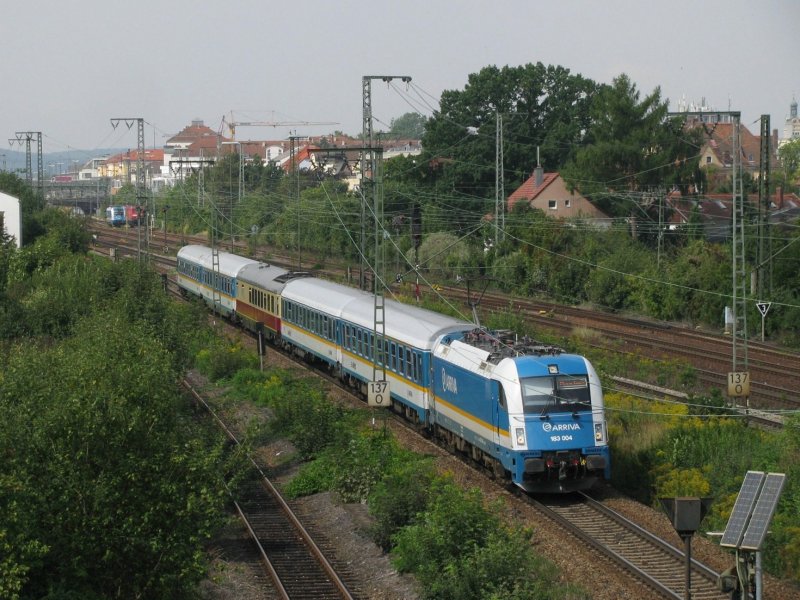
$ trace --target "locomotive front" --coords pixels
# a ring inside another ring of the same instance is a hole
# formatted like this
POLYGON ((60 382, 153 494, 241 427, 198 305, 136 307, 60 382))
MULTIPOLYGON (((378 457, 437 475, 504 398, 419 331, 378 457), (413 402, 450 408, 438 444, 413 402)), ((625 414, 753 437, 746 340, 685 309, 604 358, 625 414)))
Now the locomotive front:
POLYGON ((509 420, 508 427, 514 460, 512 477, 518 485, 531 492, 565 492, 589 489, 599 481, 610 477, 610 462, 602 392, 599 379, 592 365, 584 357, 570 354, 529 355, 503 359, 493 373, 503 387, 509 420))

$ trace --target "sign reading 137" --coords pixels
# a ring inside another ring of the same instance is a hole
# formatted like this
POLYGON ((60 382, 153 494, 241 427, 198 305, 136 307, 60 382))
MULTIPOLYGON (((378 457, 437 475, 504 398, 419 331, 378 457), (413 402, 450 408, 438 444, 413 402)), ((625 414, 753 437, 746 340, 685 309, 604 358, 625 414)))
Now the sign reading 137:
POLYGON ((749 372, 728 372, 728 397, 746 397, 750 395, 750 381, 749 372))
POLYGON ((368 405, 374 407, 389 407, 391 404, 389 382, 387 381, 370 381, 368 384, 368 405))

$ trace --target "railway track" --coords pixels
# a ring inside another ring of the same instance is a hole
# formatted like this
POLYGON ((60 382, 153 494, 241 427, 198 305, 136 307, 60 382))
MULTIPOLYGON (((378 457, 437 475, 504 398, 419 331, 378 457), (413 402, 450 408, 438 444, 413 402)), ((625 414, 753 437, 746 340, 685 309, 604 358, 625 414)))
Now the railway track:
MULTIPOLYGON (((730 366, 731 338, 685 328, 674 327, 664 323, 620 317, 616 315, 565 306, 538 300, 512 299, 505 295, 490 292, 482 295, 481 308, 490 311, 506 311, 511 307, 533 325, 543 330, 565 337, 572 335, 576 329, 583 327, 599 334, 599 338, 586 343, 603 352, 612 352, 625 356, 648 357, 657 361, 681 359, 695 370, 698 392, 707 393, 715 389, 726 392, 730 366)), ((800 377, 800 354, 765 344, 749 342, 749 368, 751 379, 751 394, 748 405, 751 410, 800 410, 800 393, 796 387, 800 377)), ((115 248, 131 258, 137 255, 135 230, 115 229, 102 225, 94 226, 99 245, 115 248)), ((156 245, 158 250, 177 249, 182 243, 207 243, 203 237, 168 234, 161 244, 156 245)), ((451 299, 468 305, 467 290, 457 287, 445 287, 440 291, 451 299)), ((293 257, 270 256, 268 261, 291 268, 296 265, 293 257)), ((167 261, 169 253, 155 255, 157 261, 167 261)), ((333 270, 330 275, 343 275, 333 270)), ((246 252, 244 246, 236 251, 246 252)))
MULTIPOLYGON (((599 553, 612 561, 620 568, 648 586, 659 597, 679 600, 685 597, 685 554, 668 543, 584 494, 580 494, 577 498, 530 499, 531 503, 548 518, 558 523, 563 529, 592 547, 599 553)), ((691 597, 695 600, 728 600, 730 596, 719 591, 716 586, 718 574, 698 561, 692 560, 691 577, 691 597)))
MULTIPOLYGON (((585 496, 578 501, 566 502, 562 500, 532 501, 537 509, 565 531, 590 545, 613 562, 626 573, 649 586, 658 597, 671 598, 683 598, 685 556, 681 551, 598 503, 585 496)), ((692 597, 696 600, 712 600, 729 598, 716 589, 717 573, 696 561, 692 561, 692 597)), ((403 423, 404 427, 414 431, 408 424, 403 423)), ((324 597, 316 593, 313 597, 324 597)), ((571 328, 575 325, 566 325, 571 328)))
MULTIPOLYGON (((348 575, 343 564, 334 567, 258 464, 251 458, 252 467, 247 480, 238 491, 234 503, 236 511, 256 546, 262 563, 280 598, 298 600, 356 599, 360 596, 345 583, 348 575)), ((187 380, 184 386, 197 403, 211 415, 233 443, 239 444, 235 434, 187 380)))
MULTIPOLYGON (((665 540, 650 532, 585 494, 540 498, 524 494, 515 488, 510 491, 505 485, 501 485, 485 467, 459 455, 464 468, 477 472, 482 479, 485 490, 496 492, 498 488, 511 499, 515 498, 532 507, 566 533, 575 537, 614 563, 617 569, 649 587, 654 592, 652 598, 683 599, 685 554, 665 540)), ((696 600, 722 600, 730 598, 716 589, 718 573, 696 560, 692 560, 692 597, 696 600)), ((363 406, 364 400, 353 390, 326 371, 311 368, 308 363, 292 355, 273 349, 289 362, 323 380, 350 397, 354 406, 363 406)), ((440 443, 425 436, 412 424, 390 410, 388 415, 394 425, 416 439, 416 445, 426 448, 426 453, 437 452, 450 456, 454 455, 440 443)))

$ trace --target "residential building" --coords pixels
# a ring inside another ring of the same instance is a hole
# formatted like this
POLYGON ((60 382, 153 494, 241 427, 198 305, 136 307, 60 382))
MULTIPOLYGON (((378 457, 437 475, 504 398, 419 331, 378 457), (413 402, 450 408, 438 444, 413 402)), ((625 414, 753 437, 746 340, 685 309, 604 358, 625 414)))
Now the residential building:
POLYGON ((164 145, 161 173, 156 187, 173 185, 175 181, 184 179, 200 168, 212 164, 221 152, 235 152, 235 149, 227 149, 232 144, 230 139, 206 126, 201 119, 194 119, 189 126, 185 127, 182 131, 168 139, 164 145))
MULTIPOLYGON (((723 242, 730 238, 732 221, 732 194, 707 194, 700 196, 682 196, 678 190, 668 193, 666 200, 670 213, 668 224, 669 230, 677 230, 687 225, 694 210, 699 214, 706 239, 715 242, 723 242)), ((783 225, 800 219, 800 198, 795 194, 787 194, 780 190, 771 195, 768 220, 771 225, 783 225)), ((758 194, 749 194, 747 200, 756 212, 758 209, 758 194)))
POLYGON ((798 103, 796 99, 794 99, 790 105, 790 112, 785 122, 784 133, 783 139, 781 140, 781 144, 794 140, 800 139, 800 118, 798 115, 798 103))
POLYGON ((545 173, 541 167, 537 167, 531 176, 516 190, 508 197, 507 206, 510 213, 518 202, 526 202, 533 208, 541 209, 546 215, 556 218, 565 219, 580 218, 593 221, 597 226, 608 227, 611 221, 609 217, 586 198, 574 191, 569 190, 560 174, 556 172, 545 173))
MULTIPOLYGON (((138 159, 139 155, 138 150, 130 150, 123 153, 119 153, 108 157, 98 164, 98 177, 108 177, 111 181, 111 194, 115 194, 121 187, 127 184, 136 185, 138 159)), ((150 183, 160 171, 164 158, 164 151, 160 149, 145 149, 143 156, 145 186, 150 188, 150 183)))

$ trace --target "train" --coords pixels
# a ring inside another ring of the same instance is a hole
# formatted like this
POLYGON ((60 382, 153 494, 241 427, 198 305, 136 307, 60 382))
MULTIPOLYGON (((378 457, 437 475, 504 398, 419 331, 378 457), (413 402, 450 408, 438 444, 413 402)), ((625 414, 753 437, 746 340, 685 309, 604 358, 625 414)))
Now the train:
POLYGON ((140 220, 140 211, 139 207, 132 205, 116 205, 107 207, 106 212, 106 221, 109 226, 116 227, 137 225, 140 220))
POLYGON ((564 493, 589 489, 610 479, 611 463, 601 381, 591 363, 585 358, 507 331, 491 331, 462 320, 386 298, 378 308, 372 294, 324 279, 200 245, 186 245, 177 252, 177 282, 183 294, 197 297, 232 321, 263 336, 274 345, 327 369, 345 384, 365 395, 377 372, 388 382, 389 399, 386 405, 458 453, 465 454, 500 478, 505 479, 529 493, 564 493))

